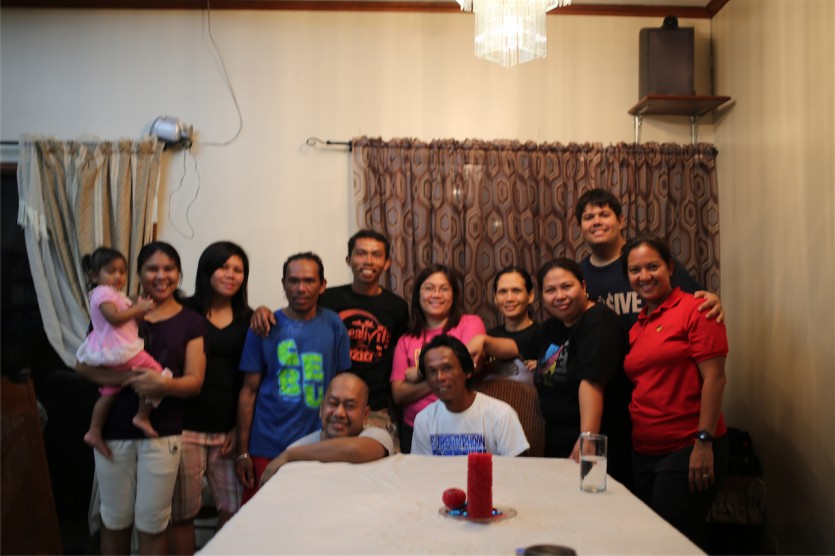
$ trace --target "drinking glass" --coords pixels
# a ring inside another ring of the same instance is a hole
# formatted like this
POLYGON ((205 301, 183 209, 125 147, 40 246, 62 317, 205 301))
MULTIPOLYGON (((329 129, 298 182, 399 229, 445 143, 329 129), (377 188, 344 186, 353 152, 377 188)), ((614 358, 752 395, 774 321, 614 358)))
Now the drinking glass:
POLYGON ((580 455, 580 463, 581 491, 596 493, 606 491, 607 463, 607 435, 585 432, 580 435, 579 451, 580 455))

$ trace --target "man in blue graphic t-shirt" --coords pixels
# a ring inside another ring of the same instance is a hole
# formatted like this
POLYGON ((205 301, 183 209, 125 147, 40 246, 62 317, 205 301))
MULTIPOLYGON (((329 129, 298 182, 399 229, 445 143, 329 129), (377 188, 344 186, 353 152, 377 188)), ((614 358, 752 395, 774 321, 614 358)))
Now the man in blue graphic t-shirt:
MULTIPOLYGON (((391 390, 390 379, 394 349, 401 335, 405 332, 408 322, 408 305, 404 300, 381 285, 381 278, 391 265, 391 245, 387 237, 373 230, 361 229, 349 238, 346 261, 353 274, 352 283, 341 286, 328 287, 319 299, 318 304, 338 313, 348 331, 352 364, 351 371, 364 380, 369 389, 369 403, 371 410, 368 421, 369 425, 384 428, 389 432, 395 445, 395 449, 399 452, 399 437, 391 390)), ((252 316, 252 328, 261 335, 266 335, 275 323, 274 312, 266 307, 259 307, 252 316)))
POLYGON ((412 454, 427 455, 465 455, 471 452, 488 452, 495 455, 516 456, 528 450, 530 446, 514 409, 504 402, 474 391, 469 387, 474 371, 474 364, 466 346, 454 337, 439 334, 422 348, 419 358, 419 370, 438 399, 418 413, 415 419, 412 449, 412 454))
POLYGON ((337 373, 350 368, 349 339, 344 326, 336 313, 317 307, 318 298, 326 287, 322 262, 318 256, 309 252, 292 255, 284 264, 282 283, 289 305, 275 313, 276 324, 266 337, 260 337, 250 330, 246 339, 239 368, 244 373, 244 381, 239 398, 237 431, 239 452, 236 459, 235 469, 238 479, 244 487, 243 502, 248 501, 257 490, 261 475, 268 462, 281 453, 294 441, 316 430, 320 425, 319 408, 329 382, 337 373))

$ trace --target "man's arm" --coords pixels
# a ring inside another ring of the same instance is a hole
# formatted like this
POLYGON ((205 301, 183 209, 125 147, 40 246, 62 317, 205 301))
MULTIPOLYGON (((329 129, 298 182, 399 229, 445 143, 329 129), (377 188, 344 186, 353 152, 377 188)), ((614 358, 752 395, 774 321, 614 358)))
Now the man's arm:
POLYGON ((679 287, 685 292, 692 294, 697 298, 703 298, 705 301, 698 307, 698 311, 703 312, 707 311, 705 318, 710 319, 715 318, 718 323, 724 322, 724 310, 717 294, 706 291, 701 284, 690 275, 685 267, 675 258, 673 262, 674 265, 671 280, 673 287, 679 287))
POLYGON ((382 444, 373 438, 365 437, 342 437, 323 440, 316 443, 289 448, 268 464, 261 478, 260 485, 263 486, 284 464, 296 461, 342 462, 351 463, 362 463, 374 461, 387 456, 387 451, 382 444))
POLYGON ((710 292, 699 290, 693 294, 695 298, 704 298, 705 302, 698 307, 698 311, 702 312, 707 311, 706 318, 710 319, 715 317, 716 322, 720 323, 724 322, 724 309, 720 302, 720 298, 715 294, 710 292))
POLYGON ((260 337, 266 337, 269 333, 271 328, 276 324, 275 313, 265 306, 259 306, 252 314, 250 322, 250 328, 260 337))
POLYGON ((240 483, 247 488, 254 488, 254 468, 248 453, 248 449, 255 402, 261 379, 261 373, 247 373, 244 377, 243 385, 239 394, 237 417, 238 454, 235 461, 235 472, 240 483))

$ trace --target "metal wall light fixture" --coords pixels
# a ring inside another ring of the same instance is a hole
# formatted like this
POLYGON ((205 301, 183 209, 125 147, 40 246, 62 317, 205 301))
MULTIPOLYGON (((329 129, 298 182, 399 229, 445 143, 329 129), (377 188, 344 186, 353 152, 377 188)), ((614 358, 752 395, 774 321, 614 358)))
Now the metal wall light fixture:
POLYGON ((463 11, 475 13, 475 56, 507 67, 546 57, 546 13, 553 9, 569 5, 572 0, 457 0, 463 11))

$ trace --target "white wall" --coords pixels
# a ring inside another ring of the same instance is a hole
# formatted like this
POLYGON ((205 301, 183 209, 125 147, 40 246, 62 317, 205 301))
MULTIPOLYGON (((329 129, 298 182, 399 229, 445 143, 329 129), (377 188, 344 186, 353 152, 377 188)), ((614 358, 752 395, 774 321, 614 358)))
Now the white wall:
MULTIPOLYGON (((332 285, 350 279, 344 260, 347 238, 355 228, 349 157, 345 151, 310 149, 304 143, 309 136, 344 141, 361 134, 384 137, 512 139, 537 141, 616 142, 633 140, 632 120, 626 111, 638 101, 638 29, 661 26, 657 18, 548 16, 549 56, 511 70, 473 58, 473 16, 469 14, 221 11, 211 14, 213 32, 240 104, 244 125, 240 138, 227 147, 194 146, 200 178, 200 193, 189 214, 195 237, 182 237, 167 219, 167 197, 177 188, 183 173, 183 153, 165 153, 160 236, 180 249, 186 271, 185 290, 190 291, 197 258, 207 243, 221 238, 239 241, 252 259, 251 298, 256 304, 281 305, 280 264, 292 252, 311 249, 322 255, 332 285)), ((21 133, 41 133, 67 139, 89 132, 104 138, 142 135, 156 116, 168 113, 194 125, 199 141, 222 141, 235 134, 237 116, 204 31, 204 16, 200 11, 3 10, 0 21, 2 100, 0 119, 2 139, 15 139, 21 133)), ((689 142, 689 127, 685 119, 665 118, 644 121, 643 140, 689 142)), ((198 184, 191 157, 187 158, 184 185, 172 195, 171 210, 176 227, 187 232, 185 209, 198 184)), ((710 25, 708 20, 681 20, 681 25, 697 28, 698 92, 708 93, 707 61, 710 25)), ((703 140, 713 140, 709 122, 701 127, 703 140)), ((15 149, 3 149, 4 160, 15 157, 15 149)))
POLYGON ((835 553, 835 321, 835 33, 835 3, 830 0, 733 0, 714 19, 717 87, 736 100, 736 105, 715 128, 719 157, 722 292, 729 318, 728 386, 725 405, 728 421, 750 430, 763 460, 767 482, 767 517, 770 533, 777 538, 780 553, 835 553))

